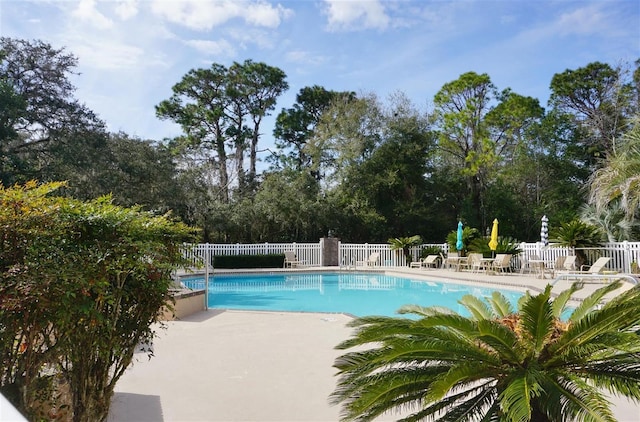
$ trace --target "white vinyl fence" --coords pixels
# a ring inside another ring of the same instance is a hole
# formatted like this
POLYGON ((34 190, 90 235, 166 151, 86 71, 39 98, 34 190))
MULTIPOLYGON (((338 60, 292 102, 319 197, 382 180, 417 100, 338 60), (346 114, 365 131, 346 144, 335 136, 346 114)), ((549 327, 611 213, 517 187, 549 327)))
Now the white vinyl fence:
MULTIPOLYGON (((246 255, 283 253, 287 251, 294 251, 298 259, 304 262, 306 266, 313 267, 321 266, 323 261, 323 242, 314 243, 272 243, 250 244, 184 244, 185 254, 195 265, 202 265, 205 261, 204 256, 212 257, 216 255, 246 255)), ((389 267, 407 266, 407 262, 402 252, 393 250, 389 244, 366 244, 343 243, 339 242, 338 253, 338 262, 340 266, 351 266, 367 260, 373 253, 379 253, 376 266, 389 267)), ((601 247, 581 249, 585 252, 589 262, 594 262, 599 256, 606 256, 612 258, 606 268, 620 272, 631 273, 631 262, 640 263, 640 242, 625 242, 605 243, 601 247)), ((522 243, 518 245, 521 252, 514 260, 515 267, 519 268, 521 264, 531 259, 542 259, 548 267, 552 267, 558 256, 575 255, 575 249, 551 245, 545 246, 539 243, 522 243)), ((434 246, 442 249, 444 254, 448 255, 448 244, 425 244, 411 248, 410 252, 413 260, 419 259, 421 250, 426 247, 434 246)), ((209 263, 215 268, 215 262, 209 263)))

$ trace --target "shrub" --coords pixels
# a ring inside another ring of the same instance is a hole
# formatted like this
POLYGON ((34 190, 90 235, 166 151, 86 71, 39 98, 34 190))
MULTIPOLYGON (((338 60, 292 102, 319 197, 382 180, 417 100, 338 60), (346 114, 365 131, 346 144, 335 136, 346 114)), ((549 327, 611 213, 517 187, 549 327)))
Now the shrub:
POLYGON ((506 237, 499 237, 497 246, 495 251, 492 251, 488 243, 490 239, 486 238, 477 238, 473 240, 469 246, 469 251, 481 253, 486 257, 491 257, 495 253, 518 255, 521 251, 518 246, 520 242, 513 238, 508 236, 506 237))
POLYGON ((575 248, 577 259, 577 265, 580 266, 586 262, 586 254, 579 248, 587 248, 600 245, 604 237, 602 231, 597 227, 579 220, 574 220, 562 224, 551 231, 550 235, 552 242, 556 242, 561 246, 565 246, 575 248))
POLYGON ((220 255, 214 256, 214 267, 219 268, 230 268, 234 269, 245 268, 279 268, 283 267, 284 258, 285 258, 284 254, 262 254, 260 255, 220 255))
MULTIPOLYGON (((465 256, 469 249, 469 245, 475 240, 473 239, 481 238, 481 234, 479 230, 469 227, 463 227, 463 242, 464 246, 462 251, 465 256)), ((454 230, 447 235, 446 241, 449 247, 449 251, 457 251, 456 245, 457 241, 457 230, 454 230)))
POLYGON ((192 240, 194 230, 165 216, 156 216, 136 208, 116 207, 107 196, 88 202, 52 196, 63 183, 29 184, 6 189, 0 185, 0 326, 0 388, 30 420, 41 419, 40 409, 44 403, 58 400, 57 410, 67 407, 74 421, 105 420, 115 384, 130 364, 137 344, 150 342, 154 335, 151 325, 159 320, 159 311, 169 298, 168 290, 172 282, 171 273, 176 266, 185 265, 180 248, 182 242, 192 240))
POLYGON ((420 258, 424 258, 430 255, 437 255, 444 254, 444 249, 443 251, 442 247, 436 246, 430 246, 426 247, 423 247, 420 252, 420 258))

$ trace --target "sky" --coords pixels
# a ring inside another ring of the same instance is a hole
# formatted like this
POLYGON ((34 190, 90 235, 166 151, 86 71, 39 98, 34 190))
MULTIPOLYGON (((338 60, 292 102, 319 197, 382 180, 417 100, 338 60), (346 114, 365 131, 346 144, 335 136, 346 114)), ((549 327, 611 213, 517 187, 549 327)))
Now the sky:
POLYGON ((110 132, 122 131, 134 137, 156 140, 178 136, 181 132, 177 125, 156 118, 154 106, 172 95, 171 88, 191 69, 208 68, 214 63, 226 66, 249 59, 279 68, 287 75, 289 90, 279 98, 276 108, 262 126, 261 146, 268 147, 273 143, 273 121, 281 109, 292 107, 299 89, 317 84, 329 90, 374 93, 383 101, 393 93, 404 92, 420 110, 428 110, 436 93, 447 83, 470 71, 488 74, 496 87, 539 99, 544 107, 547 103, 550 83, 554 74, 599 61, 615 66, 640 59, 640 0, 456 0, 312 0, 282 1, 260 0, 0 0, 0 36, 44 41, 57 48, 63 47, 78 58, 77 75, 71 79, 77 88, 76 97, 106 122, 110 132))

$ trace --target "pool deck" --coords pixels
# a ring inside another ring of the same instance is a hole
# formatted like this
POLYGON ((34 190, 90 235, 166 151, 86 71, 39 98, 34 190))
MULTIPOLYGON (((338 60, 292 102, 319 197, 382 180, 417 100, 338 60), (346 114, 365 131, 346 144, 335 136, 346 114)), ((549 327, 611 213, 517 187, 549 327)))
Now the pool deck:
MULTIPOLYGON (((142 352, 136 354, 135 361, 116 386, 108 422, 256 421, 338 421, 340 412, 339 407, 329 405, 327 398, 335 387, 333 362, 342 352, 334 350, 335 345, 350 337, 351 329, 345 326, 353 318, 344 314, 335 314, 210 310, 194 314, 179 321, 168 321, 153 343, 154 356, 150 359, 142 352)), ((491 275, 436 269, 386 269, 386 273, 428 280, 460 282, 539 291, 550 281, 519 274, 491 275)), ((615 415, 620 422, 636 422, 640 420, 640 407, 623 399, 613 398, 615 415)), ((333 268, 292 269, 287 272, 303 272, 313 270, 337 270, 333 268)), ((400 416, 391 414, 376 420, 394 421, 400 416)), ((585 291, 595 289, 596 285, 587 285, 585 291)))

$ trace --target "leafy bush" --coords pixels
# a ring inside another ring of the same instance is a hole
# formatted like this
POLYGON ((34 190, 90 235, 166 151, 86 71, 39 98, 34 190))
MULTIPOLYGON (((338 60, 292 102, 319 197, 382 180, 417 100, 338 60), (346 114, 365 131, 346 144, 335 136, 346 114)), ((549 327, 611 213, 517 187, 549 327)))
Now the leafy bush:
POLYGON ((63 183, 29 184, 6 189, 0 185, 0 363, 0 390, 31 420, 40 420, 43 404, 57 402, 52 412, 67 408, 74 421, 105 420, 115 385, 131 362, 137 344, 150 342, 155 335, 151 327, 159 319, 159 310, 168 302, 173 268, 185 264, 181 250, 182 242, 193 239, 194 230, 165 216, 156 216, 138 209, 114 206, 108 196, 88 202, 52 196, 63 183))
POLYGON ((236 255, 232 256, 226 255, 220 255, 214 256, 214 266, 217 268, 230 268, 234 269, 247 268, 282 268, 285 256, 284 254, 263 254, 259 255, 236 255))
POLYGON ((584 252, 579 248, 587 248, 600 245, 604 238, 603 232, 597 227, 579 220, 574 220, 562 224, 551 231, 550 236, 552 242, 557 243, 561 246, 566 246, 576 248, 577 263, 578 267, 584 264, 587 260, 584 252))
POLYGON ((423 248, 422 248, 420 252, 420 258, 424 258, 430 255, 437 255, 444 254, 444 251, 442 247, 436 246, 428 246, 423 248))
POLYGON ((410 252, 410 247, 418 245, 423 242, 419 235, 413 235, 415 236, 392 238, 388 239, 388 243, 390 244, 390 249, 397 251, 402 251, 408 266, 412 259, 410 252))
POLYGON ((519 241, 511 237, 498 237, 498 243, 495 251, 492 251, 488 243, 490 239, 481 237, 473 240, 469 246, 469 251, 482 253, 484 257, 491 257, 493 253, 509 254, 516 255, 520 253, 519 245, 519 241))
POLYGON ((603 234, 599 228, 593 225, 578 220, 574 220, 563 224, 562 224, 551 231, 550 236, 553 242, 557 242, 562 246, 581 248, 597 246, 603 241, 603 234))
MULTIPOLYGON (((469 245, 476 239, 481 237, 480 231, 474 228, 468 227, 463 227, 463 242, 464 246, 462 251, 465 256, 469 249, 469 245)), ((454 230, 447 235, 446 241, 449 247, 449 251, 457 251, 456 245, 457 241, 457 230, 454 230)))

